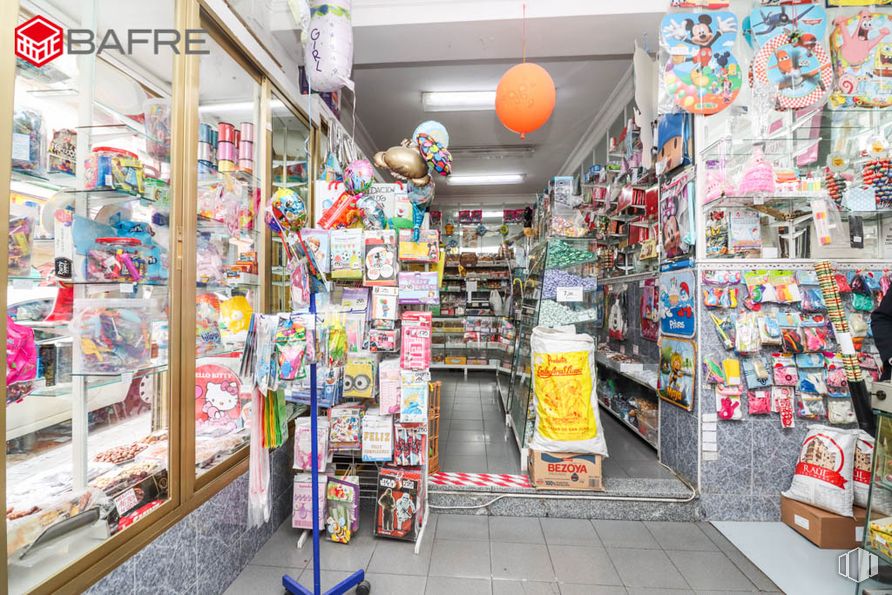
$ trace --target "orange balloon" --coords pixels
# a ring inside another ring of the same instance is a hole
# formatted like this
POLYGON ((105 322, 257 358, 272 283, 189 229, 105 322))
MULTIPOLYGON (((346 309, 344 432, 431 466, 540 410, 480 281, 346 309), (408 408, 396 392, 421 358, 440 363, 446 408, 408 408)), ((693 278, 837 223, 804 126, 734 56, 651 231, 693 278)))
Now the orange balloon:
POLYGON ((505 127, 520 134, 521 138, 525 138, 525 134, 539 128, 547 122, 551 115, 555 106, 556 92, 553 80, 543 67, 532 63, 523 63, 510 68, 502 77, 497 87, 495 104, 497 116, 505 127))

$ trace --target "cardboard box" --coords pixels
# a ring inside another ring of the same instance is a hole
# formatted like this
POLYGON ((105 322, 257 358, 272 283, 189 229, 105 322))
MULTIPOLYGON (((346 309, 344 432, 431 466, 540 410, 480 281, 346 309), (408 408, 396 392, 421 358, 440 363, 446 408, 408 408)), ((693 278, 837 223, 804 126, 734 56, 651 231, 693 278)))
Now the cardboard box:
POLYGON ((531 482, 536 488, 545 489, 599 491, 603 491, 602 474, 601 469, 602 459, 601 455, 569 453, 550 453, 531 450, 529 451, 528 468, 531 482))
POLYGON ((866 521, 866 509, 854 506, 854 518, 841 516, 807 504, 781 496, 781 518, 783 522, 820 548, 829 549, 852 549, 861 545, 866 521))

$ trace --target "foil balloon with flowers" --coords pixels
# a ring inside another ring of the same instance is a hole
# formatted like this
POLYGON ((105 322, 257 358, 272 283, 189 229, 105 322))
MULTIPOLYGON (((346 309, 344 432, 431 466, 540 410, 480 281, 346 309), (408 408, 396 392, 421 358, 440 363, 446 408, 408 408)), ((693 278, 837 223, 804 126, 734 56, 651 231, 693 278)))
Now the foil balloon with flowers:
POLYGON ((348 164, 343 173, 345 187, 348 193, 355 195, 364 194, 370 189, 374 179, 374 169, 371 163, 367 160, 363 159, 359 159, 348 164))

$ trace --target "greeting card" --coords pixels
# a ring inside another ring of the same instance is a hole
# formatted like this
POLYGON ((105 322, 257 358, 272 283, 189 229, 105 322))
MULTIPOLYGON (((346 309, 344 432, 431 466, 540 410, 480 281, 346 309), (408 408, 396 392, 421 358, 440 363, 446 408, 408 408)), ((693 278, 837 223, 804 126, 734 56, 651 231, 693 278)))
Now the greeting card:
POLYGON ((382 230, 378 231, 364 231, 364 269, 363 284, 367 286, 396 286, 398 269, 397 256, 396 235, 393 230, 382 230))

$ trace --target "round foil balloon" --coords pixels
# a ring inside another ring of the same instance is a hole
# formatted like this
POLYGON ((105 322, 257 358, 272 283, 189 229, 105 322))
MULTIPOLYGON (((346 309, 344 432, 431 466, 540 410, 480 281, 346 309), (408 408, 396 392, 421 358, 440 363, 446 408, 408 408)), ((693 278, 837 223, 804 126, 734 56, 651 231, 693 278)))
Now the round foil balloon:
POLYGON ((279 188, 272 197, 270 203, 271 209, 276 221, 282 229, 286 231, 295 232, 302 228, 306 224, 308 216, 305 204, 298 194, 292 190, 287 188, 279 188))
POLYGON ((344 182, 347 192, 354 195, 367 192, 370 188, 374 180, 374 169, 371 163, 366 160, 357 160, 350 163, 344 170, 344 182))
POLYGON ((352 0, 310 0, 311 18, 304 48, 307 75, 312 90, 320 92, 333 92, 350 83, 353 57, 353 37, 351 17, 352 0))
POLYGON ((423 207, 429 206, 434 197, 434 183, 429 183, 422 186, 417 185, 411 182, 407 182, 407 195, 411 204, 423 207))
POLYGON ((555 108, 556 90, 552 79, 546 70, 537 64, 523 63, 510 68, 502 77, 497 87, 495 105, 497 115, 505 127, 520 134, 522 140, 526 134, 539 128, 547 122, 555 108))
POLYGON ((418 135, 422 133, 429 135, 439 144, 444 148, 448 148, 449 142, 449 135, 444 125, 439 122, 431 120, 429 120, 420 124, 415 130, 412 136, 413 139, 417 139, 418 135))
POLYGON ((423 132, 417 134, 415 138, 419 151, 426 162, 431 171, 438 173, 443 176, 448 176, 451 172, 451 155, 445 146, 436 141, 434 137, 429 134, 423 132))

